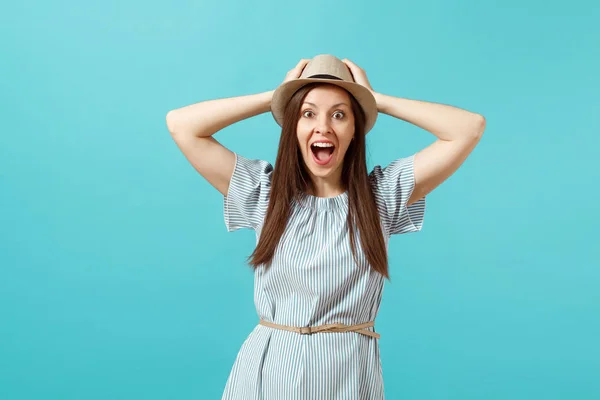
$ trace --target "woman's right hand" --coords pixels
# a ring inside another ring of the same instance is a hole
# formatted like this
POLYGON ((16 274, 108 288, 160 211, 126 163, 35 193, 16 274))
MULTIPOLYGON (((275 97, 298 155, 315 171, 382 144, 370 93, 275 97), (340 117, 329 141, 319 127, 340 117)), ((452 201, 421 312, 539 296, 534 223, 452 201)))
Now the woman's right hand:
POLYGON ((299 78, 306 65, 312 60, 309 59, 301 59, 299 63, 292 69, 288 72, 283 82, 282 83, 297 79, 299 78))

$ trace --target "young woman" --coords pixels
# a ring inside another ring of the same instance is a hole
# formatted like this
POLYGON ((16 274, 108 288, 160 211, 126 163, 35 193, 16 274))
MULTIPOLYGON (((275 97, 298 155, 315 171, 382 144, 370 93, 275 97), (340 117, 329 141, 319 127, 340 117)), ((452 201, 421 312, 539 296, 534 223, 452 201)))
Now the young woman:
POLYGON ((450 106, 387 96, 373 90, 364 71, 347 59, 341 60, 329 55, 321 55, 309 60, 301 60, 276 90, 254 95, 206 101, 169 112, 167 116, 168 128, 181 151, 199 173, 224 195, 224 217, 228 232, 247 227, 256 231, 257 246, 250 258, 255 274, 255 301, 259 322, 240 349, 226 384, 222 399, 302 400, 325 399, 384 399, 384 390, 377 334, 373 324, 379 308, 385 278, 389 279, 387 249, 390 235, 418 231, 422 228, 425 206, 425 196, 457 170, 479 141, 485 128, 485 120, 481 115, 450 106), (437 141, 411 156, 397 159, 384 168, 377 166, 369 173, 366 166, 365 136, 373 126, 379 112, 410 122, 437 136, 437 141), (265 161, 246 158, 227 149, 212 136, 230 124, 270 110, 282 129, 275 167, 265 161))

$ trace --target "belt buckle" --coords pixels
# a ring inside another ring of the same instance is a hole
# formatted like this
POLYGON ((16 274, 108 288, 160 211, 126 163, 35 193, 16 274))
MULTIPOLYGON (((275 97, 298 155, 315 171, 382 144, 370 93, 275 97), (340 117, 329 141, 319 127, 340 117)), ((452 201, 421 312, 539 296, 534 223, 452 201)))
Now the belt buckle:
POLYGON ((307 334, 309 335, 312 334, 312 331, 310 326, 305 326, 307 327, 299 327, 299 333, 304 335, 307 334))

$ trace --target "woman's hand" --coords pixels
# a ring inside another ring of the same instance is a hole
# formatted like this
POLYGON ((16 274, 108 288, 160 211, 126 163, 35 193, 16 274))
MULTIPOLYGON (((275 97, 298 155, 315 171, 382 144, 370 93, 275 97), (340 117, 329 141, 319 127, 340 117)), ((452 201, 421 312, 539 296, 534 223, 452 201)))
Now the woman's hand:
POLYGON ((292 69, 288 72, 283 82, 282 83, 297 79, 299 78, 306 65, 309 63, 310 59, 301 59, 299 63, 292 69))
POLYGON ((366 75, 365 71, 357 65, 351 61, 347 59, 342 60, 348 67, 355 81, 355 82, 365 87, 371 91, 375 96, 375 91, 371 86, 366 75))
POLYGON ((349 69, 356 83, 357 83, 365 87, 372 93, 375 98, 377 105, 378 111, 382 113, 382 106, 383 96, 376 92, 374 90, 371 86, 366 75, 366 72, 361 68, 348 59, 344 59, 342 60, 349 69))
MULTIPOLYGON (((282 83, 282 84, 292 80, 298 79, 307 64, 309 63, 310 59, 301 59, 299 63, 292 69, 288 71, 285 78, 282 83)), ((264 93, 268 96, 268 107, 270 107, 272 99, 275 89, 264 93)))

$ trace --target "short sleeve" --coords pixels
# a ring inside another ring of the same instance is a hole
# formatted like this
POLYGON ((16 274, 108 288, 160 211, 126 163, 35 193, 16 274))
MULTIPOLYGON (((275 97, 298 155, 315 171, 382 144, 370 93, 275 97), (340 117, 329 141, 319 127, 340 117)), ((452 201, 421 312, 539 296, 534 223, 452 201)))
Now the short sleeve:
POLYGON ((231 178, 227 194, 224 198, 224 218, 227 230, 231 232, 242 228, 255 229, 263 223, 269 201, 271 184, 271 177, 273 169, 272 165, 266 161, 245 158, 235 153, 236 157, 234 171, 231 178))
POLYGON ((370 174, 370 179, 376 200, 384 226, 387 227, 388 235, 421 231, 423 223, 425 208, 425 196, 407 207, 407 203, 415 187, 414 166, 414 155, 408 157, 397 159, 392 162, 384 168, 380 166, 376 166, 370 174))

